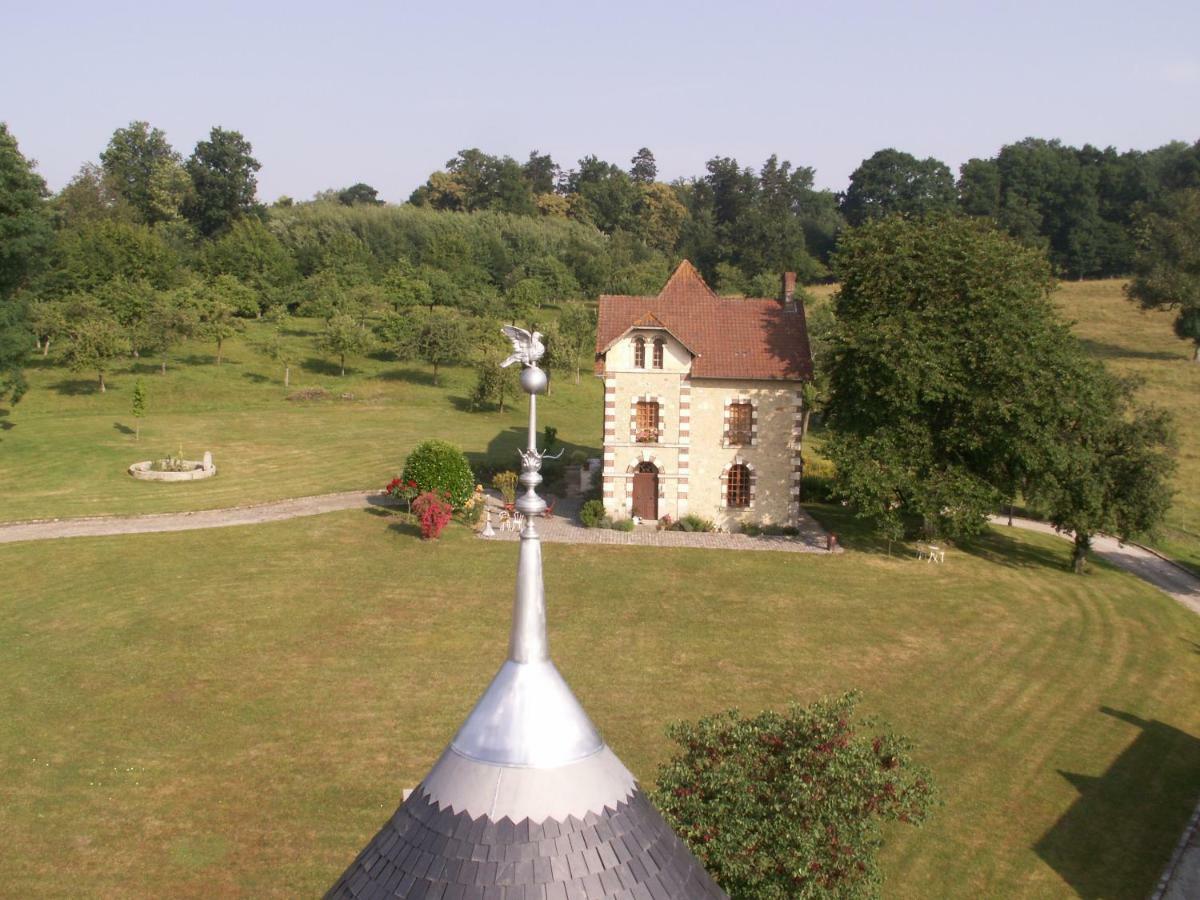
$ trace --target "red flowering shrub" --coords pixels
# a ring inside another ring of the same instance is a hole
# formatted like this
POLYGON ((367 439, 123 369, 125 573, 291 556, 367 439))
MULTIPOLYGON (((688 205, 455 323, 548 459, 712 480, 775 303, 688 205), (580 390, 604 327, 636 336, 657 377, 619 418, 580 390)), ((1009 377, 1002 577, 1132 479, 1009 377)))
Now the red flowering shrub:
POLYGON ((421 493, 416 482, 412 480, 406 481, 399 477, 391 479, 385 488, 385 493, 398 501, 406 503, 408 511, 412 512, 412 505, 415 498, 421 493))
POLYGON ((420 494, 412 502, 411 508, 414 515, 418 518, 423 538, 429 540, 438 538, 446 526, 451 520, 453 512, 449 492, 437 493, 429 491, 420 494))

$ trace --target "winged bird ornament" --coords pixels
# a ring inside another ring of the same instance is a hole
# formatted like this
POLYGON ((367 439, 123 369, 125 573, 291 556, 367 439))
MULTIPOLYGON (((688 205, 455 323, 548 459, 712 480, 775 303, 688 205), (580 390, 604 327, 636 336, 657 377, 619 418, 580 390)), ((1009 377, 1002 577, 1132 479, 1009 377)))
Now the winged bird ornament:
POLYGON ((519 362, 526 366, 536 366, 545 351, 545 347, 541 340, 543 335, 536 331, 530 332, 514 326, 508 325, 502 327, 502 331, 509 339, 513 346, 513 352, 501 363, 501 367, 507 367, 515 362, 519 362))

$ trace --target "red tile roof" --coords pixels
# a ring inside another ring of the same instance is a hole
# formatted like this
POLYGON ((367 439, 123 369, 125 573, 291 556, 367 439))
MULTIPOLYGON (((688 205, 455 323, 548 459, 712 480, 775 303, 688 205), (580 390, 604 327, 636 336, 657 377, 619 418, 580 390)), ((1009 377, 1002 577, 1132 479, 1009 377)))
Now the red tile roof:
POLYGON ((694 353, 692 377, 797 380, 811 378, 812 364, 803 305, 798 303, 793 311, 786 311, 779 299, 718 297, 688 260, 682 261, 657 297, 606 295, 600 296, 595 368, 598 375, 604 372, 604 355, 612 344, 634 327, 663 327, 694 353))

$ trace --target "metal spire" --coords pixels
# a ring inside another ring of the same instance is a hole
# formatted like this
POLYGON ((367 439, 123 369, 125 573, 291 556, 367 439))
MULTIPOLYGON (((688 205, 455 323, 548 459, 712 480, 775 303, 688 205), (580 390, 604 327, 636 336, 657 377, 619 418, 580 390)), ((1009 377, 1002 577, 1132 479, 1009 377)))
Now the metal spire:
POLYGON ((549 378, 536 363, 544 351, 537 334, 507 326, 504 332, 512 339, 515 351, 507 362, 520 361, 524 366, 520 378, 521 387, 529 396, 528 445, 520 454, 522 463, 519 481, 526 489, 516 502, 516 510, 526 518, 521 534, 508 658, 452 742, 453 750, 475 761, 504 765, 546 767, 563 765, 592 755, 605 747, 602 738, 549 658, 541 548, 535 521, 548 507, 535 489, 543 480, 540 471, 546 454, 537 450, 537 395, 545 393, 549 378))

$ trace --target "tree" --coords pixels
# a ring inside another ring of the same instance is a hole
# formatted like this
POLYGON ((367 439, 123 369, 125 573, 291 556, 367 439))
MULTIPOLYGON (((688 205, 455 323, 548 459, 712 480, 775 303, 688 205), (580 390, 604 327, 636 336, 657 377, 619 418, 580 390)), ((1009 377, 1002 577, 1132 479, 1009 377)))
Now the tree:
POLYGON ((344 205, 349 206, 360 204, 374 206, 381 206, 384 202, 378 198, 378 191, 366 183, 359 182, 347 188, 343 189, 337 193, 337 200, 344 205))
POLYGON ((580 359, 586 351, 594 348, 596 323, 595 308, 576 301, 572 301, 563 305, 559 321, 558 337, 561 347, 560 357, 573 368, 575 385, 580 383, 580 359))
POLYGON ((236 309, 219 294, 210 290, 198 307, 197 335, 203 339, 216 343, 216 366, 222 363, 223 342, 241 331, 244 327, 241 321, 236 318, 236 309))
POLYGON ((1128 296, 1136 300, 1145 308, 1179 309, 1174 328, 1179 337, 1193 341, 1193 361, 1200 365, 1200 189, 1185 189, 1169 195, 1156 210, 1146 210, 1141 221, 1134 277, 1126 289, 1128 296))
POLYGON ((105 151, 100 154, 101 165, 110 184, 135 211, 142 222, 149 225, 178 219, 183 201, 190 186, 187 174, 182 168, 180 155, 169 144, 163 131, 143 121, 136 121, 115 131, 105 151))
POLYGON ((126 331, 131 353, 136 358, 146 342, 146 322, 159 297, 153 287, 143 280, 128 281, 120 275, 97 288, 94 295, 98 301, 126 331))
POLYGON ((135 420, 135 440, 140 440, 140 423, 146 412, 146 404, 147 398, 145 389, 141 379, 137 379, 133 388, 131 400, 131 412, 135 420))
MULTIPOLYGON (((258 349, 284 369, 284 388, 290 387, 290 368, 295 364, 297 355, 295 350, 283 340, 277 320, 276 328, 272 331, 267 339, 258 349)), ((281 319, 286 317, 286 313, 281 313, 281 319)))
POLYGON ((48 355, 52 341, 66 332, 67 324, 63 303, 57 301, 43 300, 36 300, 29 305, 29 324, 34 333, 37 347, 44 358, 48 355))
POLYGON ((51 238, 51 227, 45 204, 47 190, 44 181, 34 170, 34 163, 24 157, 5 123, 0 122, 0 400, 7 398, 17 402, 27 387, 21 366, 34 342, 28 325, 26 304, 20 293, 42 262, 51 238))
POLYGON ((75 297, 72 307, 70 332, 64 350, 64 357, 70 369, 77 372, 89 371, 97 373, 99 392, 106 392, 106 376, 115 360, 129 352, 129 344, 124 330, 120 324, 91 297, 75 297))
POLYGON ((104 219, 131 222, 136 218, 136 212, 115 187, 112 180, 101 167, 89 162, 82 165, 79 171, 72 179, 53 199, 52 204, 56 221, 61 226, 70 228, 83 223, 104 219))
POLYGON ((813 364, 813 376, 801 387, 802 401, 802 411, 797 446, 797 455, 803 459, 803 450, 810 428, 812 415, 824 408, 829 399, 834 336, 836 328, 832 307, 828 302, 813 306, 808 306, 806 323, 813 364))
POLYGON ((1169 454, 1172 447, 1170 418, 1164 411, 1134 408, 1131 400, 1132 386, 1108 374, 1098 362, 1080 357, 1056 373, 1056 390, 1062 399, 1062 410, 1055 423, 1055 442, 1050 463, 1038 472, 1027 493, 1057 529, 1074 533, 1073 570, 1082 575, 1094 535, 1101 531, 1115 534, 1121 540, 1151 531, 1162 519, 1169 508, 1172 493, 1168 482, 1175 466, 1169 454))
POLYGON ((476 383, 469 402, 473 411, 487 405, 495 405, 501 414, 505 411, 506 398, 517 395, 519 390, 517 371, 518 367, 501 368, 500 364, 505 357, 502 353, 493 351, 484 354, 476 364, 476 383))
POLYGON ((785 899, 868 895, 882 880, 875 856, 882 843, 882 822, 922 823, 934 803, 929 772, 911 759, 912 743, 874 720, 854 721, 858 695, 848 694, 802 707, 793 703, 784 714, 768 710, 746 720, 735 709, 669 727, 668 734, 680 748, 656 775, 655 805, 717 882, 733 898, 785 899))
POLYGON ((400 359, 417 358, 431 365, 433 370, 433 383, 437 386, 440 365, 462 362, 468 355, 471 348, 471 331, 468 320, 455 310, 438 307, 430 310, 413 310, 404 317, 406 327, 399 333, 395 334, 393 348, 400 359))
POLYGON ((197 333, 199 329, 200 310, 203 303, 199 287, 192 285, 160 294, 152 306, 145 322, 144 335, 145 350, 161 355, 160 373, 166 376, 169 356, 172 349, 183 340, 197 333))
POLYGON ((630 178, 636 183, 648 185, 655 181, 657 174, 657 168, 654 154, 647 148, 643 147, 639 149, 631 160, 630 178))
POLYGON ((367 352, 371 345, 370 334, 358 319, 345 313, 337 313, 326 322, 325 329, 319 339, 321 348, 339 357, 340 361, 340 375, 345 376, 345 360, 347 355, 351 353, 359 354, 367 352))
POLYGON ((874 221, 844 235, 833 263, 842 286, 836 296, 830 395, 826 411, 829 455, 837 467, 839 488, 862 516, 872 520, 889 539, 902 537, 906 520, 920 520, 927 531, 965 537, 983 528, 988 514, 1025 478, 1044 468, 1057 436, 1050 424, 1057 419, 1060 394, 1055 375, 1077 354, 1076 345, 1048 299, 1053 283, 1045 257, 975 220, 951 217, 916 220, 893 217, 874 221))
POLYGON ((295 282, 297 278, 296 266, 292 256, 272 231, 259 219, 251 217, 235 220, 227 231, 204 247, 204 268, 211 275, 232 275, 259 294, 256 307, 266 308, 282 288, 295 282))
POLYGON ((185 167, 192 183, 192 192, 184 206, 184 214, 202 235, 211 236, 227 228, 238 218, 255 212, 260 208, 255 199, 257 182, 255 173, 262 167, 252 155, 252 146, 239 132, 213 127, 208 140, 199 141, 185 167))
POLYGON ((842 211, 851 225, 859 225, 870 219, 895 214, 919 216, 953 209, 957 196, 953 175, 945 164, 933 158, 919 160, 910 154, 889 148, 877 152, 867 159, 852 173, 849 187, 842 201, 842 211))

